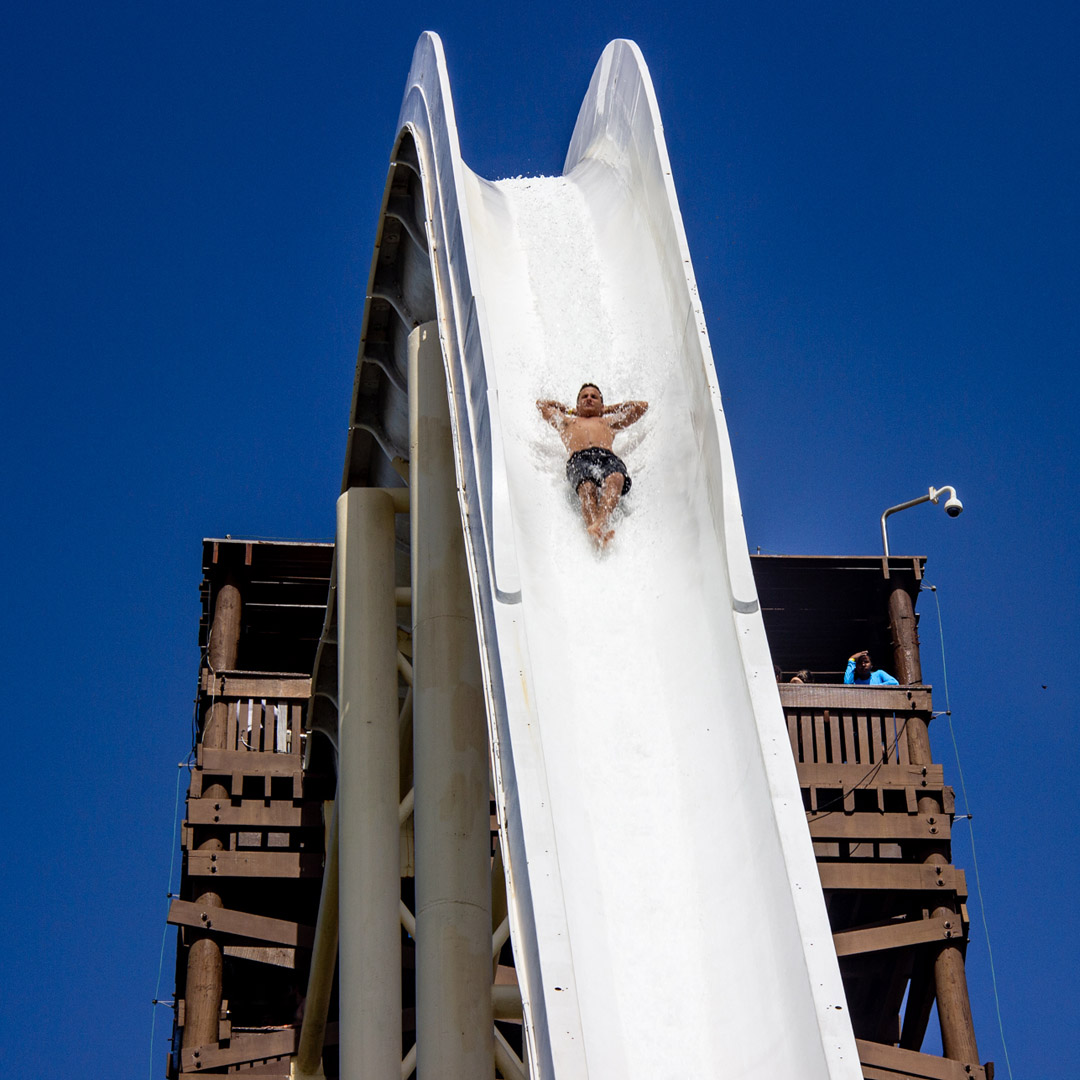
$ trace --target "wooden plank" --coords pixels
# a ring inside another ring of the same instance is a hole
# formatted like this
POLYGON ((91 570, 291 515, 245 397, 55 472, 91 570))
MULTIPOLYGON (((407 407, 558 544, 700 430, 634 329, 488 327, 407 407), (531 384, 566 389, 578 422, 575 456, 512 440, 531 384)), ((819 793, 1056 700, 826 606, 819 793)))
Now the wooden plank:
POLYGON ((225 748, 234 749, 238 746, 238 714, 240 702, 232 701, 227 703, 227 715, 225 748))
POLYGON ((801 747, 799 761, 812 762, 815 760, 813 750, 812 721, 811 715, 802 712, 799 717, 801 747))
POLYGON ((268 727, 272 727, 272 705, 265 702, 255 701, 253 707, 253 720, 252 745, 257 749, 264 752, 274 752, 272 731, 267 731, 268 727), (257 736, 255 730, 257 726, 258 732, 257 736))
POLYGON ((253 699, 249 697, 240 699, 238 703, 238 740, 236 746, 230 749, 249 751, 253 749, 260 749, 257 742, 252 740, 251 726, 255 718, 253 714, 255 703, 253 699))
POLYGON ((186 824, 216 824, 264 829, 288 829, 306 827, 321 827, 323 823, 320 806, 314 803, 296 805, 290 800, 273 800, 268 803, 265 799, 242 799, 238 805, 230 801, 213 800, 206 798, 188 797, 186 824))
POLYGON ((883 718, 876 715, 867 717, 867 721, 870 732, 870 743, 872 754, 871 763, 886 763, 885 750, 887 743, 883 742, 882 733, 883 718))
POLYGON ((290 969, 296 969, 296 949, 291 947, 275 946, 227 945, 223 949, 224 956, 290 969))
POLYGON ((797 721, 795 712, 787 712, 786 717, 789 739, 791 745, 793 756, 797 762, 799 761, 798 740, 796 725, 797 721))
POLYGON ((209 907, 193 902, 173 900, 167 918, 169 924, 211 929, 219 933, 289 946, 311 947, 314 939, 314 928, 287 921, 221 907, 209 907))
POLYGON ((290 721, 288 735, 288 744, 287 749, 289 753, 300 754, 302 747, 302 707, 294 703, 290 708, 290 721))
POLYGON ((784 708, 807 709, 815 712, 823 709, 871 711, 903 713, 913 711, 928 714, 932 711, 932 692, 929 686, 861 686, 838 684, 811 684, 783 683, 777 685, 784 708))
POLYGON ((232 1076, 236 1078, 251 1078, 251 1080, 292 1080, 293 1075, 290 1063, 291 1059, 287 1057, 274 1058, 271 1064, 263 1064, 253 1067, 244 1067, 242 1072, 238 1070, 231 1073, 223 1073, 219 1072, 209 1073, 198 1071, 193 1072, 183 1071, 176 1074, 177 1080, 191 1080, 208 1075, 213 1077, 232 1076))
POLYGON ((807 814, 811 835, 815 840, 836 839, 881 841, 885 842, 909 840, 947 840, 951 837, 948 819, 938 815, 921 815, 864 813, 844 814, 836 812, 826 812, 817 816, 807 814))
POLYGON ((875 952, 952 939, 961 937, 961 921, 959 916, 931 918, 902 922, 895 922, 888 925, 855 929, 834 934, 833 938, 838 956, 852 955, 875 952))
MULTIPOLYGON (((818 870, 823 890, 907 890, 932 892, 944 898, 954 892, 966 900, 966 879, 962 870, 947 864, 889 864, 858 861, 859 862, 818 863, 818 870)), ((188 853, 190 859, 197 853, 188 853)))
POLYGON ((824 710, 824 718, 829 730, 829 735, 831 755, 831 762, 837 764, 842 763, 842 753, 838 718, 827 710, 824 710))
POLYGON ((255 851, 235 851, 207 852, 187 852, 188 873, 192 876, 288 878, 309 877, 320 877, 322 873, 322 855, 302 852, 255 851))
MULTIPOLYGON (((302 762, 298 754, 281 754, 270 752, 257 752, 246 750, 224 750, 200 746, 196 766, 206 772, 218 774, 279 775, 292 776, 302 772, 302 762)), ((234 794, 239 793, 234 786, 234 794)))
POLYGON ((865 1067, 881 1070, 881 1074, 892 1080, 964 1080, 985 1080, 985 1070, 976 1062, 964 1063, 883 1044, 856 1039, 860 1062, 865 1067))
POLYGON ((243 673, 213 673, 204 666, 200 682, 200 690, 205 694, 220 698, 248 698, 287 699, 297 701, 305 701, 311 697, 311 679, 307 676, 283 676, 275 674, 243 673))
POLYGON ((181 1051, 181 1065, 184 1070, 200 1071, 232 1065, 270 1059, 295 1053, 298 1036, 297 1028, 290 1027, 282 1030, 249 1034, 234 1034, 227 1048, 216 1044, 181 1051))
POLYGON ((859 746, 859 762, 870 767, 881 762, 874 756, 871 737, 872 719, 867 713, 859 713, 856 717, 856 723, 859 746))
POLYGON ((942 792, 944 798, 945 789, 942 765, 915 766, 883 765, 873 771, 871 784, 870 766, 855 764, 850 762, 846 764, 809 763, 797 763, 797 770, 801 786, 811 786, 841 788, 845 789, 859 785, 882 787, 912 787, 924 793, 942 792), (924 767, 927 775, 921 775, 924 767))
POLYGON ((858 760, 856 748, 854 717, 849 713, 844 713, 841 718, 844 748, 843 762, 852 765, 856 765, 858 760))
POLYGON ((815 762, 827 762, 827 754, 825 732, 825 718, 823 713, 816 713, 813 718, 814 728, 814 758, 815 762))
POLYGON ((898 734, 895 757, 896 763, 906 765, 910 763, 910 759, 908 747, 907 733, 902 720, 898 718, 897 729, 898 734))

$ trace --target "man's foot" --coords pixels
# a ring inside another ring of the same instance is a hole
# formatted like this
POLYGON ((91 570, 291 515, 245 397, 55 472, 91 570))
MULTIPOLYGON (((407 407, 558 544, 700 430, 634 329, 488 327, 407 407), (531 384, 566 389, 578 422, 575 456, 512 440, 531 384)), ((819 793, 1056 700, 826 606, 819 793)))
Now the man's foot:
POLYGON ((587 528, 587 532, 592 538, 599 548, 604 548, 614 538, 614 531, 605 529, 605 523, 601 522, 595 522, 587 528))

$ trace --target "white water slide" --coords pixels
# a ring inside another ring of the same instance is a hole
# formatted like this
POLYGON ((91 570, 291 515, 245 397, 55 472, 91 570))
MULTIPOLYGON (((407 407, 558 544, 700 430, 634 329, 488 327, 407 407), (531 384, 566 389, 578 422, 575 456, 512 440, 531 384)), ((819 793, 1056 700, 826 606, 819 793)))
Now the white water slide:
MULTIPOLYGON (((479 635, 512 930, 531 1077, 560 1080, 707 1077, 777 1080, 862 1077, 751 571, 725 420, 651 79, 635 44, 616 40, 603 52, 582 105, 561 177, 490 182, 462 163, 441 43, 429 33, 417 45, 402 110, 397 156, 410 139, 424 194, 424 228, 408 259, 430 251, 427 298, 400 285, 391 300, 403 312, 433 303, 446 370, 460 502, 479 635), (615 440, 634 481, 615 518, 616 538, 602 554, 588 540, 564 474, 565 450, 534 407, 537 398, 573 399, 585 380, 598 382, 608 401, 647 399, 648 414, 615 440)), ((385 417, 366 423, 383 443, 392 440, 385 417)), ((391 180, 385 210, 406 223, 391 180)))

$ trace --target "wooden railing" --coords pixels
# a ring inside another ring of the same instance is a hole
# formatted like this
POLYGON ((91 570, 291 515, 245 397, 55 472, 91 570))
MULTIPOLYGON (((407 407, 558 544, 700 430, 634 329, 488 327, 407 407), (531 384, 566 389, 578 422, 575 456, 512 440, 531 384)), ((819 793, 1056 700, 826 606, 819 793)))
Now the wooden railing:
POLYGON ((793 752, 798 763, 867 765, 888 764, 907 765, 909 760, 904 729, 908 716, 917 715, 928 721, 931 714, 931 694, 929 686, 872 687, 837 684, 788 684, 779 686, 793 752))

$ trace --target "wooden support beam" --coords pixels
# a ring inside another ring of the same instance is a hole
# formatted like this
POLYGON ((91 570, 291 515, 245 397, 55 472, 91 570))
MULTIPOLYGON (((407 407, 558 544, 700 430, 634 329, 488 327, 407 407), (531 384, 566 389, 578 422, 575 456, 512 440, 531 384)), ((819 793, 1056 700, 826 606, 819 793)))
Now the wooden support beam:
POLYGON ((986 1073, 983 1067, 976 1062, 962 1062, 877 1043, 855 1039, 864 1076, 884 1080, 986 1080, 986 1073))
MULTIPOLYGON (((222 955, 220 946, 211 934, 200 933, 191 943, 188 951, 186 980, 187 1022, 183 1030, 183 1047, 187 1048, 210 1042, 215 1037, 222 998, 222 955)), ((216 670, 235 667, 241 631, 242 597, 231 577, 227 575, 215 599, 214 616, 207 643, 207 665, 216 670)), ((228 706, 214 700, 203 716, 199 749, 227 746, 228 722, 228 706)), ((222 831, 207 829, 199 845, 199 856, 209 864, 224 850, 225 838, 222 831)), ((222 907, 222 900, 217 892, 208 890, 199 895, 197 902, 206 907, 222 907)), ((225 792, 223 785, 211 783, 206 792, 213 799, 223 799, 225 792)), ((202 792, 202 775, 196 782, 202 792)))
POLYGON ((292 776, 303 773, 300 752, 286 753, 240 750, 230 750, 199 746, 197 750, 196 768, 208 773, 221 774, 271 776, 292 776))
POLYGON ((306 827, 321 828, 323 823, 319 805, 315 802, 297 806, 290 800, 275 800, 268 803, 265 799, 251 799, 234 802, 189 796, 186 815, 186 824, 285 830, 306 827))
POLYGON ((265 946, 231 945, 226 944, 223 948, 224 956, 231 957, 288 969, 296 969, 296 948, 277 946, 269 947, 265 946))
POLYGON ((320 877, 322 872, 322 853, 278 851, 238 851, 188 851, 187 856, 187 869, 189 876, 292 878, 320 877))
POLYGON ((885 864, 878 862, 853 862, 819 863, 818 867, 822 888, 826 890, 907 890, 924 891, 944 896, 954 893, 966 899, 966 880, 964 872, 943 861, 937 863, 921 864, 885 864))
POLYGON ((932 942, 961 938, 964 932, 958 915, 951 918, 944 917, 930 918, 904 922, 895 922, 885 925, 855 929, 834 934, 833 938, 838 957, 900 948, 932 942))
POLYGON ((892 631, 894 655, 894 666, 898 681, 903 684, 922 683, 920 652, 916 619, 910 594, 901 585, 891 592, 888 605, 890 625, 892 631))
POLYGON ((204 1072, 209 1069, 268 1060, 294 1054, 297 1040, 297 1029, 293 1026, 276 1031, 233 1035, 227 1048, 215 1043, 181 1050, 181 1067, 185 1070, 204 1072))
POLYGON ((943 815, 920 815, 860 813, 846 814, 838 811, 807 815, 811 836, 816 840, 857 840, 895 842, 907 840, 949 840, 951 833, 951 827, 948 817, 943 815))
POLYGON ((802 762, 796 764, 801 786, 836 787, 847 789, 857 787, 880 787, 903 788, 913 787, 920 791, 941 791, 945 784, 942 765, 884 764, 875 767, 864 764, 837 764, 802 762))
POLYGON ((220 698, 255 699, 305 701, 311 697, 311 678, 307 676, 282 676, 278 674, 224 671, 203 668, 200 677, 199 689, 202 693, 220 698))
POLYGON ((253 939, 263 942, 292 946, 311 947, 314 939, 314 929, 294 922, 262 916, 221 907, 208 907, 192 902, 173 900, 169 910, 167 921, 171 925, 190 926, 222 934, 253 939))
POLYGON ((932 692, 929 686, 858 686, 847 684, 812 684, 782 683, 777 686, 784 707, 795 707, 809 711, 827 709, 839 712, 891 712, 903 713, 910 711, 923 712, 928 718, 932 711, 932 692))

